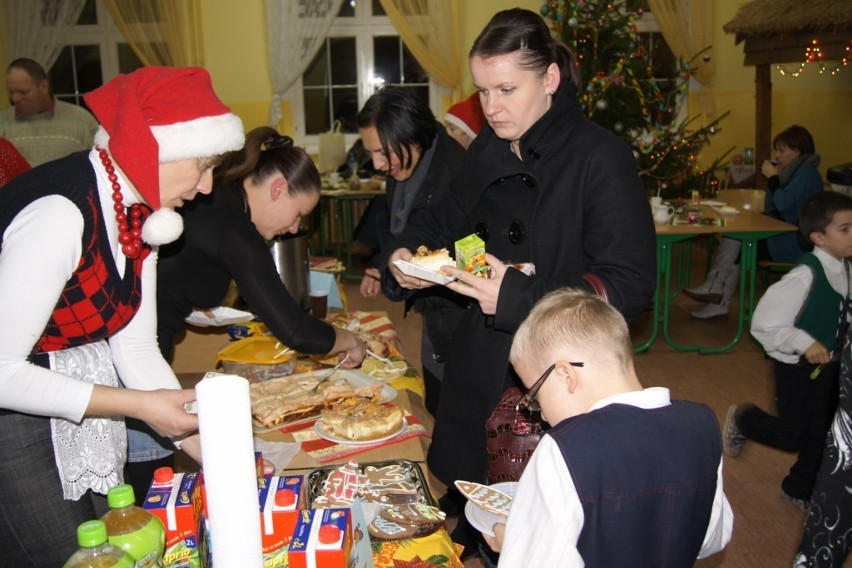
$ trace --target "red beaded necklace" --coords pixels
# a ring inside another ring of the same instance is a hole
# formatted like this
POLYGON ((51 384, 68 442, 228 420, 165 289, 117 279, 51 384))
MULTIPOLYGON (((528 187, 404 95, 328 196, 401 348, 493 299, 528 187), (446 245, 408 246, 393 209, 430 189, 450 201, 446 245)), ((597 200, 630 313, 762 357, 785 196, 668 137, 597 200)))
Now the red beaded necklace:
POLYGON ((141 238, 143 219, 143 209, 139 204, 135 204, 130 207, 130 220, 126 213, 120 184, 112 162, 106 150, 96 147, 108 178, 111 183, 113 205, 119 233, 118 241, 122 246, 122 252, 128 259, 135 260, 140 257, 144 249, 141 238))

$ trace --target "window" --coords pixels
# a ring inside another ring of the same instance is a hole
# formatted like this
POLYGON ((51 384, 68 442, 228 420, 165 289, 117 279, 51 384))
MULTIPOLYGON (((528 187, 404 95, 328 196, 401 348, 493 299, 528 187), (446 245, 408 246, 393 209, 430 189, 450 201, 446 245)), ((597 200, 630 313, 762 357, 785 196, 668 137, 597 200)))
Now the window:
POLYGON ((405 46, 387 17, 378 0, 345 0, 329 32, 325 42, 298 81, 291 88, 287 97, 294 101, 294 125, 297 139, 310 149, 317 146, 317 135, 330 129, 334 120, 340 120, 349 146, 357 139, 357 113, 369 97, 384 85, 396 85, 416 89, 436 113, 440 106, 440 97, 448 92, 434 83, 405 46))
POLYGON ((71 38, 48 73, 55 96, 64 101, 84 106, 82 95, 98 87, 121 73, 127 73, 143 66, 114 23, 101 0, 87 0, 71 38))

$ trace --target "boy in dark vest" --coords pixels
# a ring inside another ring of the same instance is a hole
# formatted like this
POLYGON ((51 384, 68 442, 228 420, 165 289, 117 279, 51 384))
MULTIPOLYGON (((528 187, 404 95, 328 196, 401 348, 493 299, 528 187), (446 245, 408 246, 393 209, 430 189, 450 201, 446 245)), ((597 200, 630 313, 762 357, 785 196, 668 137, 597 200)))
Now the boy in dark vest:
POLYGON ((518 411, 539 411, 552 428, 543 436, 517 486, 507 523, 494 525, 494 537, 485 536, 490 546, 500 552, 499 566, 547 566, 630 567, 692 566, 696 560, 721 550, 730 540, 734 515, 723 492, 721 435, 716 417, 707 406, 685 401, 671 401, 668 388, 643 388, 636 374, 628 327, 622 316, 603 300, 579 290, 565 288, 552 292, 540 300, 515 334, 509 359, 528 390, 518 405, 518 411))
POLYGON ((829 191, 813 195, 804 205, 800 218, 800 231, 814 243, 814 250, 801 256, 798 265, 767 290, 757 305, 752 319, 751 332, 773 361, 777 415, 770 414, 751 403, 733 405, 728 409, 723 436, 725 453, 736 458, 747 439, 787 451, 798 451, 798 458, 781 484, 781 497, 804 510, 809 502, 821 459, 827 431, 838 402, 838 362, 846 327, 849 298, 849 263, 846 258, 852 256, 852 197, 829 191))

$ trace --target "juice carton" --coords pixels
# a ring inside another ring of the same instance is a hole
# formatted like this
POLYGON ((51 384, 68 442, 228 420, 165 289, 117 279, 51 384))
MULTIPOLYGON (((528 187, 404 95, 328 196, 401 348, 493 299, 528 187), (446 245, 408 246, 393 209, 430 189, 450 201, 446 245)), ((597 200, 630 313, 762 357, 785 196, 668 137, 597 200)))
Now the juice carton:
POLYGON ((290 568, 337 568, 349 565, 352 542, 351 509, 335 508, 333 509, 324 509, 302 510, 290 544, 289 557, 290 568))
POLYGON ((304 478, 300 475, 280 476, 262 477, 258 479, 258 494, 260 507, 262 548, 264 563, 264 568, 282 568, 288 565, 287 557, 288 553, 288 547, 291 541, 295 527, 299 518, 299 511, 301 503, 301 494, 304 478))
POLYGON ((201 544, 202 501, 200 493, 199 473, 175 473, 169 468, 161 468, 155 471, 154 480, 142 506, 146 510, 161 520, 166 532, 162 566, 166 568, 202 568, 204 553, 200 550, 201 544))
POLYGON ((488 277, 488 269, 485 259, 485 243, 477 234, 472 234, 455 242, 455 255, 457 267, 484 279, 488 277))

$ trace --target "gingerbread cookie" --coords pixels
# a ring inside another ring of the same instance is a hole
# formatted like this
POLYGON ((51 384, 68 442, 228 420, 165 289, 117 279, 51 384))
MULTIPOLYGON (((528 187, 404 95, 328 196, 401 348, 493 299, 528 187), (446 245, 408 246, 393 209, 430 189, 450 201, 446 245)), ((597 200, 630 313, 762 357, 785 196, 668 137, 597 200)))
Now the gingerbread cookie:
POLYGON ((372 485, 385 485, 405 481, 406 475, 401 471, 401 467, 397 464, 392 464, 384 467, 378 468, 374 466, 366 466, 362 471, 372 485))
POLYGON ((455 484, 461 493, 472 503, 478 507, 501 517, 507 517, 512 503, 512 498, 498 490, 488 486, 477 483, 457 480, 455 484))
POLYGON ((438 508, 421 503, 409 503, 411 504, 396 505, 388 508, 381 512, 381 515, 387 519, 399 523, 421 525, 429 525, 440 524, 444 522, 446 518, 446 514, 438 508))
POLYGON ((400 523, 387 519, 379 514, 368 527, 368 531, 371 536, 379 539, 388 540, 395 540, 414 537, 418 531, 417 527, 413 525, 400 523))

